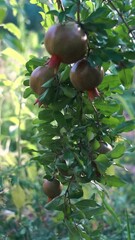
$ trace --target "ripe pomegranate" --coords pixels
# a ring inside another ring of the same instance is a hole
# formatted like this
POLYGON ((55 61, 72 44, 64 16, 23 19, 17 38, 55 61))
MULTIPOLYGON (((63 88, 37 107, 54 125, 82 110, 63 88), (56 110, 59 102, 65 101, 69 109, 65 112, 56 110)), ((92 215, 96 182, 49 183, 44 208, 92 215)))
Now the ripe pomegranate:
POLYGON ((109 144, 105 142, 100 142, 100 146, 97 150, 99 153, 104 154, 110 151, 112 151, 112 146, 109 144))
POLYGON ((62 186, 60 182, 56 179, 54 179, 51 181, 50 181, 46 179, 44 179, 43 185, 43 189, 44 193, 48 196, 49 199, 47 200, 50 200, 60 195, 62 191, 62 186))
POLYGON ((54 66, 58 66, 61 62, 68 64, 69 64, 73 63, 81 59, 85 56, 87 49, 87 36, 80 26, 77 23, 73 22, 68 22, 61 24, 61 23, 51 26, 45 35, 45 41, 44 39, 45 46, 47 50, 52 56, 52 57, 49 64, 54 67, 54 66))
POLYGON ((103 78, 101 73, 100 72, 100 71, 95 68, 90 66, 89 62, 85 59, 82 59, 75 63, 71 69, 70 74, 70 79, 73 85, 76 89, 80 91, 84 91, 96 88, 102 81, 103 78))
POLYGON ((29 83, 31 88, 36 94, 41 95, 45 90, 45 88, 41 86, 47 82, 47 81, 55 76, 55 69, 48 67, 48 65, 44 66, 40 66, 35 69, 32 73, 30 77, 30 81, 29 83))

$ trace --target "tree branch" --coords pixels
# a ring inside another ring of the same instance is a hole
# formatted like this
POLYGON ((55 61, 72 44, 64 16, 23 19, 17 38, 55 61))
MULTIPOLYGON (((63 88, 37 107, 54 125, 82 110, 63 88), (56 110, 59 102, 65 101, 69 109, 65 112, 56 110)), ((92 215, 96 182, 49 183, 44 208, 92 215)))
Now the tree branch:
POLYGON ((108 2, 108 5, 109 3, 111 7, 116 11, 123 22, 128 30, 128 31, 132 36, 134 40, 135 38, 132 28, 131 30, 124 18, 122 14, 116 7, 112 1, 113 0, 103 0, 103 2, 108 2))
POLYGON ((59 10, 60 8, 63 12, 65 10, 61 0, 56 0, 58 7, 59 10))
POLYGON ((80 0, 78 0, 77 5, 77 22, 80 23, 80 0))

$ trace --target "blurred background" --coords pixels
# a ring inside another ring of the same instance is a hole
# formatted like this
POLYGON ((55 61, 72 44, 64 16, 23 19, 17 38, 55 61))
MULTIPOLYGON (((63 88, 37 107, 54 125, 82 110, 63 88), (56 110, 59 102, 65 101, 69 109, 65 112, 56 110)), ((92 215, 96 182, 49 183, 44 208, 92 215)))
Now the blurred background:
MULTIPOLYGON (((44 172, 41 165, 30 160, 31 156, 36 156, 36 151, 39 147, 35 137, 36 130, 33 126, 32 122, 37 118, 38 107, 33 107, 34 99, 33 95, 26 101, 24 94, 25 87, 23 82, 29 78, 25 74, 25 64, 29 59, 33 55, 40 58, 44 57, 44 49, 43 45, 44 31, 42 27, 43 22, 43 13, 40 13, 41 8, 31 2, 34 1, 14 0, 8 1, 0 0, 0 50, 1 54, 0 63, 0 240, 18 239, 21 240, 64 239, 68 239, 67 232, 62 222, 62 217, 61 213, 49 212, 45 210, 44 206, 47 200, 42 190, 42 181, 44 172)), ((108 200, 117 214, 117 220, 112 216, 116 213, 110 214, 107 210, 103 216, 99 216, 91 221, 91 225, 93 232, 101 228, 101 235, 98 239, 107 240, 108 236, 112 240, 130 240, 129 235, 129 230, 131 238, 135 240, 135 183, 134 185, 135 175, 134 152, 128 152, 128 148, 135 145, 135 130, 123 135, 128 141, 128 147, 124 156, 119 163, 124 165, 128 171, 122 170, 118 173, 122 175, 126 181, 125 187, 107 189, 109 190, 109 196, 108 200)), ((124 108, 124 114, 127 120, 135 118, 135 80, 131 89, 118 97, 124 108)), ((85 191, 89 192, 89 186, 87 186, 85 191)))

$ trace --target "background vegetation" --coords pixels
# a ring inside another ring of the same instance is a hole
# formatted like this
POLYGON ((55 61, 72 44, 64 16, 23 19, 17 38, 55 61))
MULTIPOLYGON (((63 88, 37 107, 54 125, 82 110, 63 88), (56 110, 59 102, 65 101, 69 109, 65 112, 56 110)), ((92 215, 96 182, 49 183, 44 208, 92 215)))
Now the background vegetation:
MULTIPOLYGON (((37 240, 48 239, 69 239, 67 230, 63 223, 63 216, 61 212, 49 211, 44 208, 47 199, 42 190, 42 181, 44 174, 44 168, 36 161, 30 159, 37 156, 37 152, 40 146, 35 136, 37 130, 34 126, 34 122, 36 123, 38 112, 38 107, 32 107, 35 98, 32 94, 28 99, 25 98, 29 93, 24 85, 30 77, 26 75, 25 63, 33 56, 40 58, 44 57, 45 51, 43 46, 44 32, 43 26, 47 29, 53 22, 48 14, 46 18, 46 13, 49 9, 49 3, 52 1, 44 1, 44 5, 33 0, 29 1, 3 1, 0 2, 0 48, 1 52, 0 67, 0 173, 0 240, 19 239, 37 240)), ((134 206, 135 198, 134 194, 135 190, 134 182, 135 178, 134 156, 135 132, 133 131, 122 135, 126 138, 127 150, 122 158, 120 158, 119 163, 124 165, 130 171, 128 172, 121 168, 117 173, 126 181, 125 185, 118 188, 111 188, 106 187, 108 193, 108 197, 105 201, 106 210, 103 214, 92 217, 88 223, 91 233, 91 239, 97 239, 104 240, 108 239, 115 240, 135 239, 135 234, 134 230, 135 224, 134 214, 135 214, 134 206)), ((134 111, 135 97, 135 83, 133 82, 124 92, 116 97, 123 106, 124 110, 124 114, 127 120, 133 120, 135 117, 134 111)), ((118 6, 126 19, 129 15, 135 14, 130 10, 135 8, 135 1, 119 1, 118 6)), ((94 188, 90 188, 87 183, 84 192, 84 198, 97 192, 94 188)), ((129 22, 133 27, 132 22, 135 18, 131 18, 129 22)), ((102 1, 94 1, 100 5, 102 1)), ((74 8, 70 13, 74 15, 74 8)), ((126 41, 124 35, 122 41, 126 41)), ((112 58, 117 58, 115 54, 112 58)), ((99 202, 101 198, 97 196, 99 202)))

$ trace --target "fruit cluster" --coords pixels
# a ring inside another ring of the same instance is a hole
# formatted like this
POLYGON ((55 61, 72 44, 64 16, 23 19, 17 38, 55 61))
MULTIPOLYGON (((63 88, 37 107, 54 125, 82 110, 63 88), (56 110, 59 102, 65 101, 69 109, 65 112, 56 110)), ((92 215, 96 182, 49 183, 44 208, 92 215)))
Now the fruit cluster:
MULTIPOLYGON (((35 69, 32 73, 30 79, 30 86, 34 92, 38 95, 40 95, 46 91, 43 85, 45 83, 56 76, 59 68, 60 63, 69 64, 73 64, 70 71, 70 80, 72 84, 77 90, 81 92, 88 91, 88 95, 90 100, 92 100, 99 95, 97 87, 102 81, 104 73, 102 68, 96 67, 95 68, 91 66, 86 56, 88 52, 88 43, 87 34, 83 30, 80 25, 74 22, 66 22, 62 24, 57 24, 50 27, 45 36, 45 42, 44 40, 45 47, 48 52, 51 56, 49 60, 44 66, 40 66, 35 69)), ((43 188, 45 193, 48 197, 48 201, 52 200, 52 199, 61 194, 62 189, 62 185, 57 179, 53 178, 52 181, 45 179, 43 183, 43 188)), ((99 152, 105 153, 111 150, 111 146, 109 146, 104 143, 100 143, 99 152)), ((66 176, 70 176, 73 174, 72 171, 68 170, 67 171, 60 169, 59 172, 66 176)), ((41 105, 40 101, 38 99, 37 102, 41 105)))
MULTIPOLYGON (((40 66, 35 69, 32 73, 30 79, 30 87, 37 95, 41 95, 45 90, 45 89, 42 85, 55 76, 57 73, 60 63, 69 64, 73 64, 70 73, 70 79, 74 87, 78 90, 82 92, 84 91, 88 91, 89 98, 92 100, 99 95, 99 93, 96 87, 101 83, 104 75, 103 70, 97 67, 96 68, 92 67, 86 57, 88 50, 88 43, 87 34, 83 30, 80 25, 74 22, 66 22, 62 24, 61 23, 51 26, 47 32, 45 36, 44 44, 46 49, 51 56, 50 60, 44 66, 40 66)), ((36 101, 40 104, 38 100, 36 101)))

